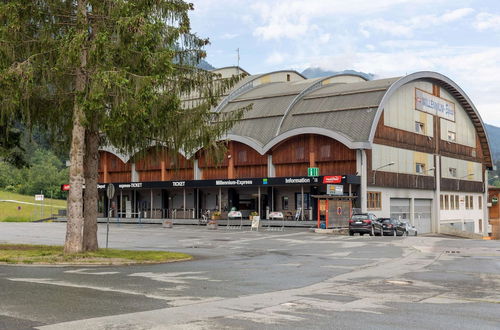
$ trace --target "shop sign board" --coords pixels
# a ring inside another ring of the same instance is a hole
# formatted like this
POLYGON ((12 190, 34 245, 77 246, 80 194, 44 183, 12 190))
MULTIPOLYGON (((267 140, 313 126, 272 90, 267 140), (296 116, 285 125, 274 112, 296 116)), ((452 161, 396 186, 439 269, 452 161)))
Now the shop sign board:
POLYGON ((329 184, 327 186, 327 195, 343 195, 343 185, 339 185, 329 184))
MULTIPOLYGON (((169 181, 128 182, 115 183, 115 188, 120 189, 129 189, 140 188, 145 189, 184 188, 223 187, 236 187, 259 186, 265 185, 272 186, 282 185, 286 186, 290 185, 325 184, 360 184, 360 177, 353 175, 339 175, 337 176, 315 176, 285 177, 257 178, 223 179, 201 180, 169 181)), ((98 184, 98 190, 105 190, 110 184, 98 184)))
POLYGON ((323 183, 328 184, 335 184, 342 183, 342 180, 346 177, 344 176, 324 176, 323 179, 323 183))
POLYGON ((445 99, 435 96, 420 89, 415 89, 415 109, 432 114, 451 121, 455 121, 455 104, 445 99))
POLYGON ((61 186, 61 191, 69 191, 70 189, 70 185, 68 184, 64 184, 62 185, 61 186))

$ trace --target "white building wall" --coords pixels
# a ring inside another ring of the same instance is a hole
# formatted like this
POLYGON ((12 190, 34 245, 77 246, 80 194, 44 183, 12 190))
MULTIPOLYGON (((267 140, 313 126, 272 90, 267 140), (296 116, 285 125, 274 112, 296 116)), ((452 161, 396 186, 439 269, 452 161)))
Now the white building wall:
POLYGON ((451 158, 442 156, 441 159, 441 172, 443 178, 458 179, 464 180, 481 182, 483 179, 482 163, 468 161, 455 158, 451 158), (456 169, 457 176, 455 178, 450 172, 450 168, 456 169))
POLYGON ((434 176, 434 171, 427 171, 434 167, 434 158, 433 154, 424 153, 411 150, 398 148, 382 145, 374 144, 372 151, 372 169, 374 170, 380 168, 380 171, 396 173, 416 174, 416 163, 421 163, 425 165, 426 172, 420 175, 434 176), (394 165, 386 166, 382 168, 381 167, 394 161, 394 165))
POLYGON ((403 86, 393 94, 391 98, 384 108, 384 125, 404 130, 411 132, 415 132, 415 121, 418 121, 424 124, 425 128, 425 132, 422 134, 432 137, 433 135, 433 115, 421 111, 415 110, 415 88, 418 88, 432 94, 432 83, 424 81, 417 81, 403 86))
POLYGON ((390 217, 391 214, 390 201, 391 198, 426 199, 434 200, 434 190, 407 189, 403 189, 382 187, 376 187, 370 186, 366 189, 370 192, 381 192, 382 207, 380 210, 368 209, 367 212, 375 214, 378 217, 390 217))
POLYGON ((473 223, 474 233, 482 233, 484 229, 479 227, 479 220, 483 220, 483 227, 486 222, 484 220, 484 208, 486 207, 483 193, 473 193, 451 192, 442 191, 441 195, 453 196, 458 195, 459 197, 459 209, 450 210, 441 209, 440 211, 441 225, 448 225, 459 230, 466 230, 466 223, 473 223), (466 209, 465 196, 472 196, 473 200, 473 205, 472 209, 466 209), (482 198, 481 209, 480 207, 478 198, 482 198))

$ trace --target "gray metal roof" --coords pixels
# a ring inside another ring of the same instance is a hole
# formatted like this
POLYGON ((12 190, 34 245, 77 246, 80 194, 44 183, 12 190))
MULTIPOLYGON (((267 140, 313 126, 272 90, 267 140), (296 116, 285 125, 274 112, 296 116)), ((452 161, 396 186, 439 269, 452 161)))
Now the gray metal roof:
POLYGON ((299 132, 306 130, 322 129, 331 132, 331 136, 340 136, 345 143, 349 142, 349 147, 367 147, 376 111, 386 91, 398 78, 352 83, 332 83, 324 86, 320 84, 324 78, 292 82, 277 82, 259 85, 240 93, 225 104, 219 111, 231 111, 252 104, 252 109, 246 112, 243 119, 230 130, 228 136, 246 138, 261 146, 261 150, 279 136, 292 132, 299 132))

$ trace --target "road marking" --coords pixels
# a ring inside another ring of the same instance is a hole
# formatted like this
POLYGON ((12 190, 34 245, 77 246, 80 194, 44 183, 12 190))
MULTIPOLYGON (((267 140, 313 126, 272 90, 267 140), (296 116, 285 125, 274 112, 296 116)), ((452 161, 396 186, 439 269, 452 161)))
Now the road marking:
POLYGON ((98 272, 88 271, 92 269, 84 268, 82 269, 70 270, 63 272, 66 273, 80 274, 93 275, 109 275, 118 274, 121 272, 98 272))

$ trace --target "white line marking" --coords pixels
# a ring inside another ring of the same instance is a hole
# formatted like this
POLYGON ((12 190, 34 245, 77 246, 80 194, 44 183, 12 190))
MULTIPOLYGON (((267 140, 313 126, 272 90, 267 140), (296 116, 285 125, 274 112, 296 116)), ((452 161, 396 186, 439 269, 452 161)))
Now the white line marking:
POLYGON ((96 272, 88 271, 92 269, 84 268, 83 269, 79 269, 66 271, 64 273, 82 274, 95 275, 107 275, 118 274, 121 272, 96 272))

